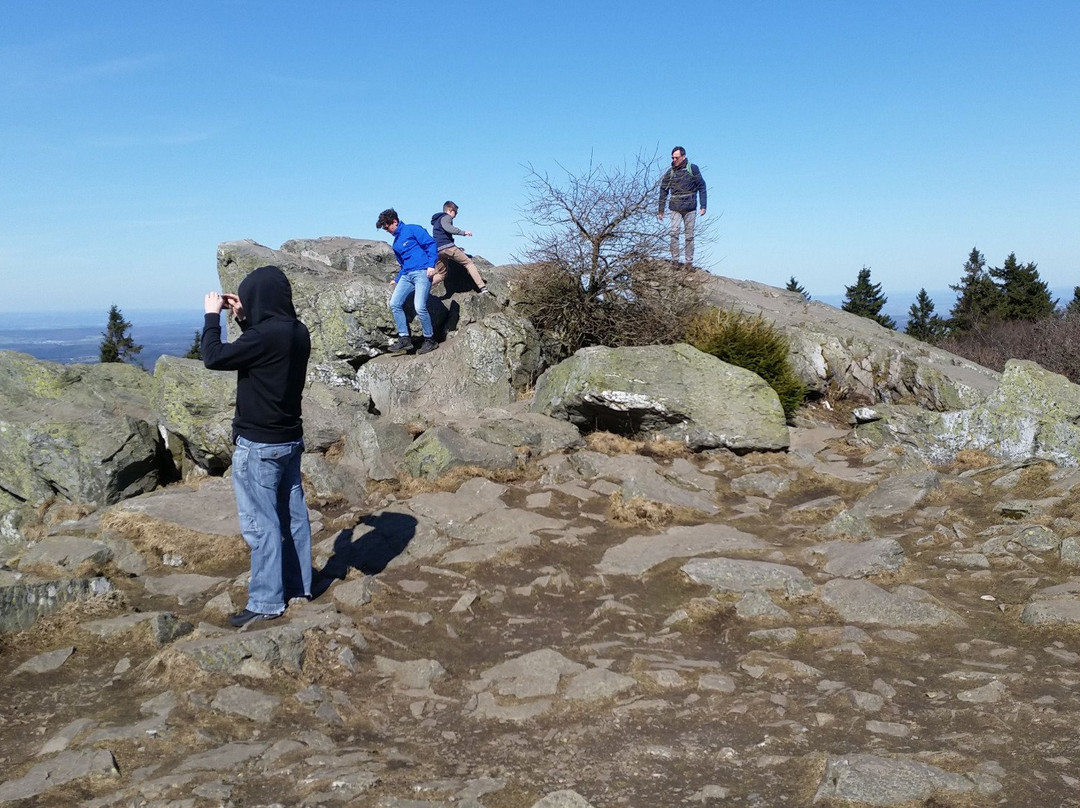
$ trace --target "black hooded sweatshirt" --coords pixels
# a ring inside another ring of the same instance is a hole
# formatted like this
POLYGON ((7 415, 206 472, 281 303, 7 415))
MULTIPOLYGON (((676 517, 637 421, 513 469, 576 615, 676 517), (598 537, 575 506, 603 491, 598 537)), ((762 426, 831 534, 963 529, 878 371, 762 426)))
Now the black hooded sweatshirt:
POLYGON ((241 282, 238 292, 245 320, 239 322, 243 333, 232 343, 222 343, 219 314, 206 314, 201 341, 201 351, 205 367, 212 370, 237 370, 236 408, 233 423, 233 442, 240 436, 254 442, 274 444, 296 441, 302 438, 301 400, 310 352, 310 335, 305 325, 298 320, 293 306, 291 285, 283 272, 276 266, 263 266, 254 270, 241 282))

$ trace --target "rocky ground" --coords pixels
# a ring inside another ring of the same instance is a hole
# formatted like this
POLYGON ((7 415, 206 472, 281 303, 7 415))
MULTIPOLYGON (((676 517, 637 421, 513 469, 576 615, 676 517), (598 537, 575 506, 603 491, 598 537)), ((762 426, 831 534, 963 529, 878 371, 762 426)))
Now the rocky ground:
POLYGON ((819 411, 804 418, 787 453, 681 455, 641 446, 631 455, 587 451, 545 458, 536 468, 502 481, 467 478, 451 492, 376 494, 370 509, 315 502, 320 593, 312 602, 292 604, 285 617, 237 631, 225 627, 225 614, 244 603, 246 561, 227 480, 174 486, 77 521, 62 523, 0 573, 2 587, 31 600, 39 581, 101 574, 111 591, 72 602, 25 630, 4 635, 0 663, 0 805, 45 806, 513 806, 823 805, 1080 806, 1077 752, 1080 611, 1078 471, 1041 463, 1000 465, 972 452, 950 467, 929 469, 901 450, 865 450, 819 411))

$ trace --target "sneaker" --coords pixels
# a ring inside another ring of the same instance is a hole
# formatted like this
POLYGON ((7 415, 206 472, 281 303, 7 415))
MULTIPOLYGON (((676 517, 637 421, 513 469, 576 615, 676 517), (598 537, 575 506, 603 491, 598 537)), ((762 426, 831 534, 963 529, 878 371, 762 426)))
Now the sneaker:
POLYGON ((408 336, 401 336, 391 343, 388 349, 388 353, 391 355, 401 355, 407 353, 413 346, 412 339, 408 336))
POLYGON ((479 289, 479 294, 483 295, 484 294, 491 294, 486 286, 483 287, 479 289))
POLYGON ((253 621, 262 620, 271 620, 280 617, 281 613, 258 613, 245 608, 240 612, 229 617, 228 620, 233 627, 242 628, 253 621))
POLYGON ((432 338, 425 338, 423 342, 415 354, 420 355, 425 354, 435 350, 438 348, 438 343, 432 338))

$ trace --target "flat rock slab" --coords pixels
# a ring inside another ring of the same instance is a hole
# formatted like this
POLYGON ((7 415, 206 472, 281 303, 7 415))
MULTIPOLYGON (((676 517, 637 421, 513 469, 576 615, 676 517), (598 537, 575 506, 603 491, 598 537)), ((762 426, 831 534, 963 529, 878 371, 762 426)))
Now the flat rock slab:
POLYGON ((1020 618, 1021 622, 1030 625, 1057 625, 1080 624, 1080 600, 1066 598, 1050 600, 1040 600, 1029 603, 1024 607, 1020 618))
POLYGON ((176 573, 178 574, 144 578, 142 582, 147 592, 152 595, 175 597, 180 605, 187 603, 206 594, 215 588, 226 583, 228 579, 221 577, 208 576, 194 573, 176 573))
POLYGON ((242 764, 263 754, 269 748, 269 744, 236 742, 226 744, 218 748, 194 755, 184 761, 176 768, 177 772, 206 770, 215 771, 233 771, 242 764))
POLYGON ((573 675, 585 672, 586 666, 568 659, 552 649, 540 649, 492 667, 480 674, 482 680, 496 686, 497 692, 502 695, 508 695, 520 699, 554 695, 557 691, 560 678, 565 675, 573 675))
POLYGON ((757 589, 782 589, 790 595, 805 593, 813 590, 812 582, 799 570, 792 566, 760 561, 719 558, 695 558, 680 568, 694 582, 706 585, 717 591, 745 592, 757 589))
POLYGON ((300 672, 305 646, 304 634, 300 627, 288 625, 254 631, 229 633, 222 636, 185 640, 177 643, 173 646, 176 651, 194 660, 204 671, 237 674, 245 660, 249 659, 266 664, 270 669, 281 668, 294 672, 300 672))
POLYGON ((807 550, 807 558, 812 562, 818 558, 824 558, 823 571, 834 576, 848 578, 861 578, 883 572, 899 570, 905 557, 903 548, 895 539, 883 538, 854 543, 839 540, 817 545, 807 550))
POLYGON ((694 526, 676 526, 659 535, 635 536, 628 539, 620 545, 608 549, 595 569, 600 574, 627 575, 637 576, 662 563, 673 558, 687 558, 705 554, 768 549, 770 545, 751 535, 725 525, 705 524, 694 526))
POLYGON ((179 526, 198 533, 227 536, 239 536, 240 532, 235 499, 231 482, 222 478, 209 478, 195 488, 180 486, 167 488, 124 501, 113 507, 112 511, 143 514, 166 523, 179 526))
POLYGON ((565 698, 574 701, 591 702, 611 698, 632 688, 636 685, 636 680, 631 677, 619 674, 603 668, 591 668, 571 678, 565 693, 565 698))
POLYGON ((859 624, 883 625, 894 628, 905 628, 947 626, 959 627, 965 625, 964 621, 955 613, 933 602, 906 596, 907 591, 899 588, 900 594, 890 592, 870 582, 844 579, 834 579, 823 585, 820 592, 822 603, 836 611, 844 621, 859 624))
POLYGON ((145 612, 128 614, 82 623, 80 628, 100 638, 112 638, 135 631, 144 630, 159 647, 165 645, 181 636, 191 633, 194 627, 190 622, 180 620, 171 612, 145 612))
POLYGON ((120 776, 112 753, 102 748, 76 751, 67 751, 34 766, 22 777, 0 784, 0 803, 25 799, 37 796, 55 787, 77 780, 96 775, 113 777, 120 776))
POLYGON ((39 674, 50 672, 59 669, 71 656, 75 651, 74 645, 43 653, 33 657, 20 665, 15 669, 14 674, 26 673, 39 674))
POLYGON ((846 800, 860 804, 875 806, 905 805, 913 801, 922 801, 941 794, 964 794, 975 790, 975 784, 968 778, 925 763, 905 758, 891 758, 860 754, 829 758, 824 776, 814 799, 815 803, 827 800, 846 800))
POLYGON ((429 659, 419 659, 402 662, 379 656, 375 657, 376 668, 380 674, 393 678, 397 687, 408 690, 427 690, 435 680, 444 677, 446 672, 442 665, 437 660, 429 659))
POLYGON ((574 790, 561 790, 559 791, 550 793, 533 804, 532 808, 593 808, 592 804, 574 790))
POLYGON ((32 569, 61 575, 74 573, 84 563, 99 567, 112 559, 113 553, 107 545, 100 541, 84 537, 72 536, 51 536, 30 547, 21 557, 19 563, 20 569, 32 569))
POLYGON ((238 685, 233 685, 219 689, 210 705, 212 709, 229 714, 238 715, 260 723, 266 723, 270 721, 273 712, 280 702, 280 698, 238 685))

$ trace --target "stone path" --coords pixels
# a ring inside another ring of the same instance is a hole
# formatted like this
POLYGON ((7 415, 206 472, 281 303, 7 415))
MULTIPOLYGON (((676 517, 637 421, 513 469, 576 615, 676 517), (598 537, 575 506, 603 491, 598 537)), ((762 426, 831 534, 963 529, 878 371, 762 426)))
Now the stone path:
POLYGON ((244 602, 245 567, 230 533, 224 480, 123 505, 141 518, 136 529, 104 514, 62 528, 0 574, 3 598, 44 597, 50 581, 101 580, 112 589, 85 587, 29 630, 1 635, 0 805, 180 806, 533 806, 1080 805, 1076 727, 1080 721, 1080 566, 1079 476, 1048 464, 917 469, 901 453, 866 453, 824 423, 794 431, 791 453, 742 455, 718 452, 670 461, 638 456, 549 456, 538 478, 502 483, 472 479, 455 491, 384 500, 363 511, 316 511, 318 563, 327 576, 315 601, 292 605, 284 618, 237 631, 224 628, 224 615, 244 602), (631 489, 674 507, 681 522, 658 529, 616 522, 608 509, 631 489), (189 557, 163 534, 202 537, 189 557))

